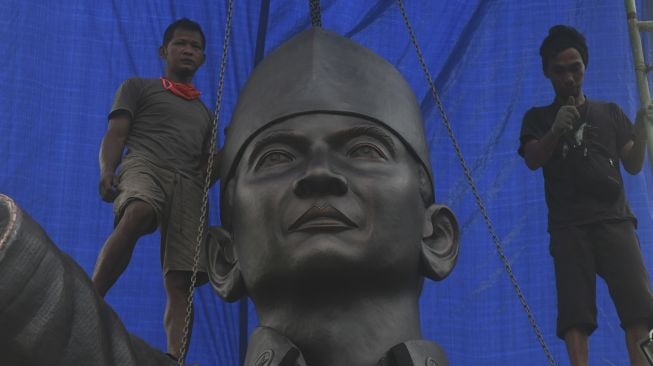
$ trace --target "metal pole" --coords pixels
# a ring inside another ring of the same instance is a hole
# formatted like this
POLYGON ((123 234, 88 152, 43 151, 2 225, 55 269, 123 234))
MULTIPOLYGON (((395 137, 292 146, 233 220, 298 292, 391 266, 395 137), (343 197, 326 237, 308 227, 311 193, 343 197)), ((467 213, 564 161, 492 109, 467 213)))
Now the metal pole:
MULTIPOLYGON (((625 4, 632 52, 635 71, 640 100, 640 107, 644 107, 651 103, 651 99, 647 77, 647 67, 645 63, 641 39, 640 28, 640 23, 642 23, 642 29, 649 30, 649 22, 638 22, 636 11, 635 0, 625 0, 625 4)), ((653 169, 653 128, 650 124, 646 124, 647 138, 649 153, 649 161, 653 169)))

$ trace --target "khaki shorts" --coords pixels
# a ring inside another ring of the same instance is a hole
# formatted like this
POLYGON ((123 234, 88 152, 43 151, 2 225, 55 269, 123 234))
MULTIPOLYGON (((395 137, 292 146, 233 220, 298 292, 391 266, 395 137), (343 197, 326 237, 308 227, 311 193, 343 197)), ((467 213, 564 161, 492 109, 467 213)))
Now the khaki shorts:
MULTIPOLYGON (((164 274, 170 271, 192 271, 197 243, 197 238, 200 220, 203 189, 199 181, 184 177, 177 173, 157 166, 144 158, 134 157, 126 157, 121 165, 120 179, 118 188, 119 194, 114 203, 114 224, 118 223, 129 203, 135 200, 140 200, 149 204, 155 212, 161 236, 161 263, 164 274)), ((199 259, 199 272, 206 272, 205 258, 202 244, 199 259)), ((206 222, 204 231, 206 234, 206 222)))

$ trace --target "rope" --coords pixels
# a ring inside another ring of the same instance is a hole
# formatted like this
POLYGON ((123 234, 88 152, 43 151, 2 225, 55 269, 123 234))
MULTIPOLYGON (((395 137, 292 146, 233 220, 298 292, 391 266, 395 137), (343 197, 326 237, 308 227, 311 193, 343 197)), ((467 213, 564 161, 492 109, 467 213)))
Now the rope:
POLYGON ((314 27, 322 27, 321 16, 320 0, 309 0, 310 9, 311 25, 314 27))
POLYGON ((447 131, 468 183, 494 243, 498 254, 502 262, 520 302, 524 309, 544 353, 550 365, 555 366, 553 357, 546 344, 532 312, 519 286, 508 259, 505 254, 503 248, 478 191, 468 166, 464 158, 459 145, 455 137, 449 120, 445 112, 439 96, 431 77, 418 44, 417 40, 407 16, 402 0, 396 0, 400 9, 412 43, 415 49, 422 69, 447 131))
POLYGON ((193 299, 199 267, 199 262, 202 240, 204 237, 204 229, 207 220, 208 202, 208 196, 214 160, 214 152, 216 147, 218 120, 219 119, 223 90, 231 28, 233 5, 233 0, 229 0, 227 17, 220 67, 218 89, 214 117, 212 123, 212 133, 206 172, 203 189, 203 197, 200 220, 196 242, 193 266, 187 304, 183 334, 178 362, 179 366, 184 366, 184 363, 188 345, 193 307, 193 299))

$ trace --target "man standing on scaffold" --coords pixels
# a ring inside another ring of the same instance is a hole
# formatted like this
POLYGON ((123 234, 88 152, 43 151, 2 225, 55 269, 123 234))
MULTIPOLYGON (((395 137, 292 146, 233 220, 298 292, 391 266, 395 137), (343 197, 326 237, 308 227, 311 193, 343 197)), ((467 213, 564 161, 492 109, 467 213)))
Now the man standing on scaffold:
POLYGON ((543 168, 550 238, 550 250, 555 268, 558 310, 557 335, 565 341, 571 365, 588 365, 588 337, 596 328, 596 275, 601 276, 606 282, 624 330, 631 365, 645 365, 638 343, 646 334, 653 321, 653 297, 648 273, 644 265, 635 231, 637 223, 625 196, 620 165, 630 174, 638 174, 643 166, 646 147, 645 124, 653 119, 653 104, 639 111, 634 126, 615 103, 589 100, 582 90, 583 77, 588 63, 588 50, 584 36, 571 26, 558 25, 551 28, 540 49, 544 74, 551 82, 556 95, 553 103, 547 106, 531 108, 524 116, 520 137, 519 153, 531 170, 543 168))
MULTIPOLYGON (((163 44, 158 51, 165 62, 165 78, 131 78, 122 83, 116 94, 109 117, 109 126, 101 145, 99 157, 101 175, 98 189, 103 200, 114 203, 115 227, 99 254, 92 279, 100 295, 104 297, 126 268, 138 239, 160 228, 161 238, 161 261, 167 298, 164 319, 168 354, 174 358, 180 357, 180 349, 184 332, 186 312, 194 260, 194 249, 200 220, 204 178, 211 134, 211 114, 199 98, 200 93, 190 84, 196 72, 205 60, 205 37, 198 23, 184 18, 172 23, 164 33, 163 44), (120 175, 115 173, 119 165, 120 175), (122 158, 126 146, 127 154, 122 158)), ((204 266, 199 266, 200 274, 205 274, 204 266)))

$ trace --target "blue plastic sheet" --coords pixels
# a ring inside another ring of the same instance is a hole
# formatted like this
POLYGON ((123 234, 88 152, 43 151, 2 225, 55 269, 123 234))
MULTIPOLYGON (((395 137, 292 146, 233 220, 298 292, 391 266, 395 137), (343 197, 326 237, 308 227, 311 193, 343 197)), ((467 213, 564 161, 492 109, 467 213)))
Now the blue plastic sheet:
MULTIPOLYGON (((91 273, 100 247, 112 229, 111 206, 101 201, 97 193, 99 144, 106 129, 106 117, 116 86, 129 76, 157 77, 164 71, 157 52, 165 27, 176 18, 188 17, 201 23, 207 36, 207 61, 194 80, 210 109, 215 104, 227 1, 176 1, 4 0, 0 6, 0 116, 0 192, 10 195, 41 224, 57 244, 91 273)), ((456 1, 406 1, 406 10, 456 138, 516 277, 556 364, 568 364, 564 344, 555 335, 556 307, 554 278, 549 254, 542 173, 529 171, 516 152, 522 116, 530 106, 548 104, 553 98, 551 86, 542 74, 538 49, 550 26, 561 23, 571 24, 587 35, 590 59, 584 90, 590 98, 616 101, 632 119, 639 105, 628 36, 625 10, 622 1, 568 0, 546 1, 460 0, 456 1)), ((423 335, 443 345, 452 365, 502 365, 547 364, 547 360, 496 251, 428 87, 396 3, 388 0, 371 2, 323 0, 322 26, 366 45, 397 66, 410 82, 421 102, 434 171, 437 200, 452 207, 460 221, 463 233, 460 260, 453 274, 441 283, 427 282, 421 300, 423 335)), ((219 144, 239 92, 257 60, 285 40, 310 25, 308 1, 236 1, 220 121, 219 144)), ((158 233, 140 240, 129 268, 106 297, 130 330, 160 349, 166 344, 162 325, 164 295, 159 264, 158 233)), ((244 326, 239 304, 225 304, 205 285, 196 294, 195 326, 188 361, 208 365, 238 365, 242 340, 256 323, 252 306, 244 307, 249 322, 244 326)), ((599 279, 597 307, 599 327, 590 340, 590 365, 626 365, 627 355, 619 322, 605 286, 599 279)), ((627 195, 640 223, 638 232, 647 266, 653 269, 653 179, 649 162, 638 176, 626 176, 627 195)), ((211 224, 218 224, 218 197, 215 187, 211 192, 211 224)), ((647 11, 643 1, 638 2, 640 17, 647 11)))

